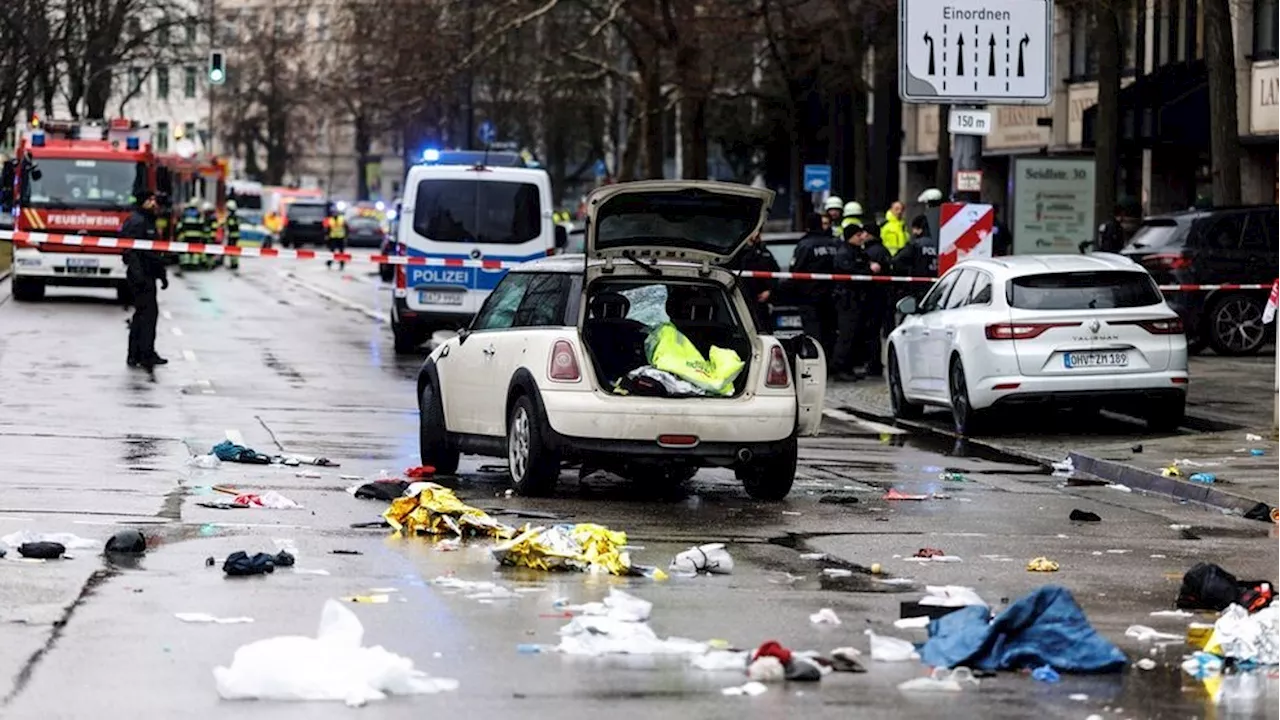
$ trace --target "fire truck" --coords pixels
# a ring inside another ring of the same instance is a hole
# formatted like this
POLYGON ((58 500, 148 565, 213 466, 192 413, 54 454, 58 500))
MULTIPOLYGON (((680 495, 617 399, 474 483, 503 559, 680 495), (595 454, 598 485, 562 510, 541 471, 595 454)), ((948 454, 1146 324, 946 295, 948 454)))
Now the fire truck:
MULTIPOLYGON (((22 130, 15 158, 4 163, 0 186, 0 205, 12 210, 15 231, 117 237, 132 210, 137 193, 156 190, 156 163, 149 130, 135 121, 123 118, 106 121, 46 121, 36 116, 22 130)), ((13 299, 20 301, 41 300, 47 286, 94 287, 115 288, 122 303, 129 299, 121 250, 54 243, 19 242, 15 243, 12 288, 13 299)))

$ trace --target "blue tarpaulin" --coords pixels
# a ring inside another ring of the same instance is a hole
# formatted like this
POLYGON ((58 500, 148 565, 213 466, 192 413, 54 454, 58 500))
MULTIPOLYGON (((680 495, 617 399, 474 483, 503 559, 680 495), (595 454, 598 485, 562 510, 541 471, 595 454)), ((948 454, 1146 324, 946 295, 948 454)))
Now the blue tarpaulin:
POLYGON ((985 670, 1011 670, 1048 665, 1060 671, 1085 673, 1118 671, 1127 664, 1127 658, 1117 647, 1094 630, 1069 591, 1061 586, 1045 586, 1016 601, 988 623, 988 608, 979 606, 966 607, 931 621, 929 627, 930 638, 920 648, 921 660, 928 665, 946 667, 964 666, 985 670))

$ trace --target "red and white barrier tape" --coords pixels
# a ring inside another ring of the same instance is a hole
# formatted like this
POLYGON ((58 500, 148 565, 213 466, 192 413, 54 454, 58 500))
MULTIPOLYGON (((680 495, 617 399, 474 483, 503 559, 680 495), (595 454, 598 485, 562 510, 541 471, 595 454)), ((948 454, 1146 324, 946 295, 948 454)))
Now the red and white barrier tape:
MULTIPOLYGON (((264 257, 303 260, 330 260, 347 262, 415 266, 461 267, 495 270, 509 269, 523 263, 477 259, 412 257, 395 255, 338 253, 327 251, 228 246, 214 244, 143 240, 125 238, 0 230, 0 240, 11 239, 19 248, 50 244, 111 249, 251 257, 264 257)), ((933 283, 938 278, 877 275, 751 271, 740 271, 740 276, 749 278, 833 282, 916 283, 933 283)), ((1161 291, 1271 290, 1272 284, 1228 284, 1175 284, 1158 286, 1161 291)))

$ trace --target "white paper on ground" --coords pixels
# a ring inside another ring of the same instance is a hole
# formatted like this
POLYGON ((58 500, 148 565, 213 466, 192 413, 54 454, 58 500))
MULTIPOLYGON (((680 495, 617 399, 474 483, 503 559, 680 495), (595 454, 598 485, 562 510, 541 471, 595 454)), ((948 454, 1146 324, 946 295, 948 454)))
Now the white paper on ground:
POLYGON ((1148 626, 1136 625, 1132 625, 1125 630, 1125 636, 1136 639, 1140 642, 1181 642, 1185 641, 1184 635, 1166 633, 1158 631, 1148 626))
POLYGON ((25 530, 20 530, 4 536, 0 541, 15 548, 27 543, 40 542, 54 542, 62 545, 68 550, 96 548, 102 546, 103 542, 80 537, 71 533, 42 533, 25 530))
POLYGON ((808 616, 812 624, 841 625, 841 621, 832 608, 823 608, 817 612, 808 616))
POLYGON ((730 696, 757 696, 767 692, 767 686, 758 682, 749 682, 743 685, 723 688, 721 691, 723 695, 730 696))
POLYGON ((457 680, 431 677, 415 668, 412 660, 390 652, 380 646, 362 647, 363 627, 356 615, 335 600, 327 600, 323 609, 317 637, 285 636, 269 638, 244 645, 237 650, 229 667, 216 667, 213 671, 218 694, 224 699, 299 700, 340 700, 351 706, 360 706, 371 700, 384 699, 387 694, 424 694, 457 689, 457 680))
POLYGON ((987 607, 987 603, 971 588, 963 586, 926 586, 926 595, 918 603, 923 606, 960 607, 977 605, 987 607))
POLYGON ((1184 610, 1162 610, 1160 611, 1154 611, 1148 614, 1153 617, 1180 617, 1178 618, 1192 617, 1194 613, 1184 610))
POLYGON ((911 679, 898 685, 899 691, 916 692, 960 692, 967 686, 978 687, 980 682, 968 667, 959 667, 952 670, 940 667, 934 668, 930 676, 911 679))
POLYGON ((617 589, 611 588, 609 593, 602 602, 594 602, 577 605, 564 606, 564 610, 570 613, 593 616, 606 616, 624 622, 646 622, 650 618, 652 603, 639 598, 617 589))
POLYGON ((711 671, 735 671, 741 673, 746 670, 750 653, 743 651, 712 650, 704 654, 693 656, 691 663, 695 668, 711 671))
POLYGON ((919 659, 919 655, 915 651, 913 644, 907 641, 889 636, 878 635, 868 628, 864 633, 870 638, 871 659, 882 662, 900 662, 919 659))
POLYGON ((708 644, 681 638, 660 639, 646 623, 625 621, 609 616, 581 616, 574 619, 558 630, 562 640, 556 648, 564 654, 594 656, 615 654, 638 655, 701 655, 708 651, 708 644))
POLYGON ((920 629, 927 628, 932 618, 926 615, 904 618, 894 621, 894 626, 899 629, 920 629))
POLYGON ((1239 662, 1251 660, 1265 666, 1280 664, 1280 649, 1278 643, 1280 624, 1280 606, 1273 604, 1251 615, 1241 606, 1233 604, 1225 609, 1214 625, 1214 630, 1205 648, 1213 648, 1222 656, 1239 662))
POLYGON ((173 615, 182 622, 193 623, 230 624, 251 623, 255 621, 250 617, 227 617, 223 618, 214 616, 206 613, 190 612, 180 612, 173 615))

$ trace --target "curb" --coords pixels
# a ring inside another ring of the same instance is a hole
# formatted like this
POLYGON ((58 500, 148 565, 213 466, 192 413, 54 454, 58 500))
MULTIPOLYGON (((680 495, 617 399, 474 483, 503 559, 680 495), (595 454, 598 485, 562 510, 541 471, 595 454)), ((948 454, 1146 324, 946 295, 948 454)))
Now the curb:
POLYGON ((0 272, 0 282, 2 282, 8 278, 12 273, 12 269, 8 269, 0 272))
POLYGON ((1072 451, 1069 457, 1077 470, 1111 482, 1125 485, 1131 488, 1204 504, 1221 509, 1237 511, 1243 514, 1260 504, 1272 509, 1261 501, 1227 492, 1210 485, 1203 485, 1173 478, 1165 477, 1157 473, 1118 462, 1099 459, 1072 451))
MULTIPOLYGON (((1174 499, 1192 501, 1220 509, 1245 513, 1264 502, 1224 491, 1218 488, 1165 477, 1157 473, 1112 461, 1103 460, 1071 451, 1068 456, 1074 464, 1076 470, 1116 484, 1122 484, 1133 489, 1166 496, 1174 499)), ((934 434, 943 437, 960 439, 956 433, 938 428, 922 422, 897 420, 877 413, 846 406, 845 411, 861 417, 934 434)), ((1021 450, 1010 448, 982 439, 965 439, 972 445, 1009 456, 1036 463, 1048 468, 1061 458, 1052 458, 1021 450)))

